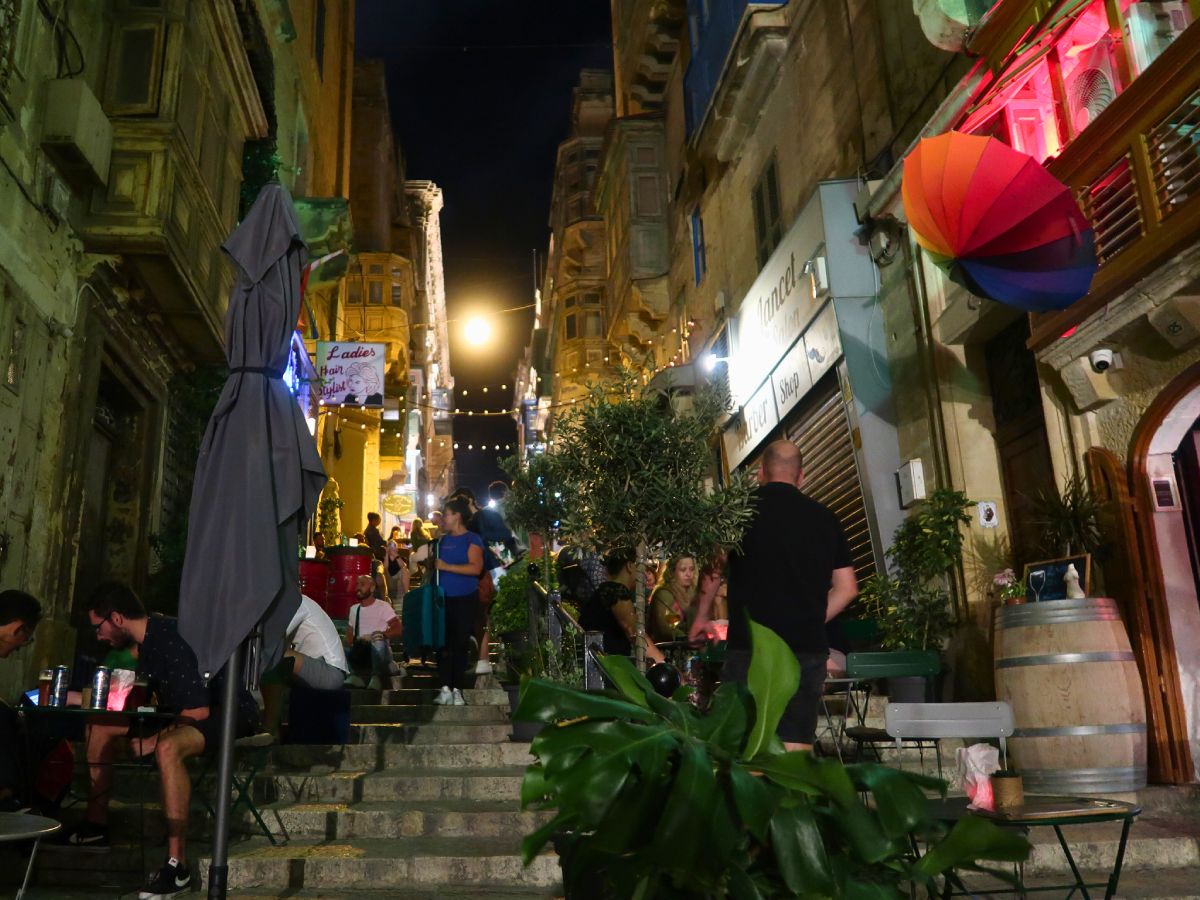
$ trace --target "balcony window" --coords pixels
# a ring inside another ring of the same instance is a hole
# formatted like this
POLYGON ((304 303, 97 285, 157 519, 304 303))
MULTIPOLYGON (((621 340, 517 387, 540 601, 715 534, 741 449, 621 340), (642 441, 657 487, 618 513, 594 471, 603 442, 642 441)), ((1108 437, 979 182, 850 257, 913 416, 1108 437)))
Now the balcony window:
POLYGON ((988 134, 1006 142, 1015 149, 1043 162, 1058 155, 1063 145, 1059 130, 1057 110, 1052 82, 1052 72, 1047 58, 1044 54, 1039 60, 1027 65, 1025 72, 1009 80, 983 108, 968 117, 962 129, 971 133, 988 134))
POLYGON ((760 269, 764 266, 783 235, 776 160, 773 155, 766 165, 752 193, 758 265, 760 269))
POLYGON ((595 292, 590 292, 582 295, 580 302, 585 305, 594 306, 599 306, 601 301, 600 293, 595 292))
POLYGON ((575 340, 578 336, 578 323, 577 316, 573 313, 565 316, 564 321, 564 336, 566 340, 575 340))
POLYGON ((1173 41, 1192 23, 1194 18, 1188 0, 1122 0, 1121 6, 1122 28, 1132 73, 1135 78, 1144 72, 1173 41))
POLYGON ((347 282, 347 301, 349 305, 362 306, 362 301, 361 282, 356 279, 347 282))
POLYGON ((584 337, 595 339, 603 337, 603 319, 601 313, 597 312, 588 312, 584 314, 584 337))
POLYGON ((657 216, 661 214, 662 210, 658 176, 654 174, 641 174, 636 176, 636 208, 638 216, 657 216))
POLYGON ((691 214, 690 220, 693 255, 694 276, 695 284, 700 286, 707 269, 703 222, 698 206, 691 214))
POLYGON ((383 305, 383 282, 376 280, 371 280, 368 285, 368 301, 369 305, 383 305))
POLYGON ((1073 137, 1082 132, 1111 102, 1122 88, 1118 75, 1117 49, 1104 3, 1098 1, 1085 9, 1057 42, 1055 48, 1055 55, 1061 73, 1069 134, 1073 137))
POLYGON ((393 283, 391 286, 391 302, 394 307, 403 307, 403 290, 401 285, 397 283, 393 283))

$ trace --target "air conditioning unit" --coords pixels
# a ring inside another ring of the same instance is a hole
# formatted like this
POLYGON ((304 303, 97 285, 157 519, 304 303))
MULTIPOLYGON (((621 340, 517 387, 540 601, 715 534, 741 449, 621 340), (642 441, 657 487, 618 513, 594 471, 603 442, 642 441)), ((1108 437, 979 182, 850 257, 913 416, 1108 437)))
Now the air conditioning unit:
POLYGON ((49 80, 46 84, 44 97, 41 147, 64 181, 78 192, 107 183, 112 145, 112 127, 99 102, 86 83, 79 78, 49 80))

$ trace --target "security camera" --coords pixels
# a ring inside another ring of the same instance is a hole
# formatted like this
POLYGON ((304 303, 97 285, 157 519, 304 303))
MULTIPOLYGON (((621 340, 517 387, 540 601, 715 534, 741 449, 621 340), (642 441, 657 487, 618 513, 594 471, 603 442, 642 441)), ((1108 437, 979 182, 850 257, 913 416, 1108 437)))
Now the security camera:
POLYGON ((1114 353, 1111 349, 1105 348, 1098 348, 1089 353, 1089 361, 1092 369, 1097 373, 1104 373, 1114 365, 1114 353))

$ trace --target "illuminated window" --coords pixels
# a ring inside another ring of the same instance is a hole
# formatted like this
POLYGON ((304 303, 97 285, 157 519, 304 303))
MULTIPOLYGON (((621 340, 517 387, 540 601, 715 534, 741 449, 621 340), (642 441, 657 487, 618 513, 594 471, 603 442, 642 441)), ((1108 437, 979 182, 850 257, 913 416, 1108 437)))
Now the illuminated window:
POLYGON ((1116 60, 1116 43, 1110 29, 1104 2, 1095 2, 1083 11, 1056 44, 1055 52, 1061 73, 1066 104, 1066 116, 1071 138, 1080 133, 1108 106, 1121 89, 1116 60))
POLYGON ((1134 77, 1141 74, 1193 21, 1193 15, 1188 0, 1122 0, 1122 26, 1130 62, 1134 77))

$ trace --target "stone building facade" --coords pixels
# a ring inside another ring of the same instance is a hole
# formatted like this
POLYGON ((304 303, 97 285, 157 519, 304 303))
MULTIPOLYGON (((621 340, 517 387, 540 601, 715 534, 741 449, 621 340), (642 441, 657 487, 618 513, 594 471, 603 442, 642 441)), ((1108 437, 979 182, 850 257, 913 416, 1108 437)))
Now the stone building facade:
MULTIPOLYGON (((186 503, 194 460, 177 451, 179 428, 172 379, 222 360, 223 317, 233 273, 218 247, 236 223, 243 201, 243 147, 277 133, 294 134, 295 109, 303 109, 315 141, 338 145, 337 129, 348 119, 321 105, 341 94, 302 87, 290 109, 270 111, 270 62, 281 71, 304 69, 316 45, 287 37, 284 18, 316 29, 315 9, 324 8, 325 72, 335 83, 346 78, 353 2, 291 3, 257 2, 175 0, 75 4, 68 21, 50 16, 33 0, 0 2, 0 332, 4 384, 0 389, 0 451, 7 463, 0 484, 0 585, 27 589, 42 599, 46 616, 32 651, 0 664, 0 689, 8 692, 45 662, 71 662, 83 598, 102 578, 119 578, 143 589, 159 563, 150 541, 186 503)), ((336 162, 308 184, 336 195, 340 179, 336 162)), ((302 149, 292 168, 304 171, 312 151, 302 149)))

